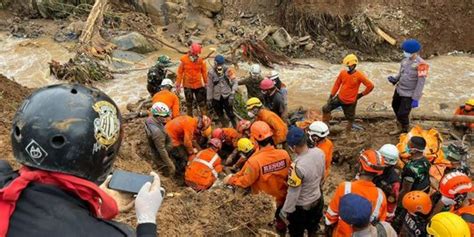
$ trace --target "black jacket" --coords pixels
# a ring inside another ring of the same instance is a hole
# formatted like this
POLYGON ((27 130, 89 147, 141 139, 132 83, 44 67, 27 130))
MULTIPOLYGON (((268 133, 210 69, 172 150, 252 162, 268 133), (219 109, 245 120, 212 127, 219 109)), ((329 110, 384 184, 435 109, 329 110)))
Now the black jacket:
MULTIPOLYGON (((121 237, 130 236, 149 237, 156 236, 156 225, 149 223, 137 225, 137 233, 130 227, 124 224, 112 221, 108 221, 96 218, 89 211, 88 204, 74 195, 54 186, 35 183, 32 183, 23 191, 16 205, 15 211, 11 217, 7 237, 22 237, 26 236, 45 237, 84 237, 89 236, 106 237, 121 237)), ((0 161, 0 189, 5 186, 18 176, 18 173, 12 170, 5 161, 0 161)))

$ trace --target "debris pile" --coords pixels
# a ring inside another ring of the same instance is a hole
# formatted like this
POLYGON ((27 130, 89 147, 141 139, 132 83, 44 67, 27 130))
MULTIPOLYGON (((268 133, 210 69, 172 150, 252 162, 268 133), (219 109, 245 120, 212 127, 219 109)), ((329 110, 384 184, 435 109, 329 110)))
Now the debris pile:
POLYGON ((93 58, 84 53, 80 53, 70 60, 62 65, 58 62, 53 59, 50 63, 50 73, 55 76, 59 80, 66 80, 70 82, 83 84, 87 85, 91 85, 94 83, 92 82, 110 80, 114 78, 111 72, 107 67, 103 65, 93 58))

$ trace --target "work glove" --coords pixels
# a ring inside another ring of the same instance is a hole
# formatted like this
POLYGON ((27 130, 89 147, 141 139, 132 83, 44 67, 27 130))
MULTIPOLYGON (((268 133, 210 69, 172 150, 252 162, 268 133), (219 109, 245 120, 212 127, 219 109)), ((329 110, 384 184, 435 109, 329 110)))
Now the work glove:
POLYGON ((456 201, 453 199, 443 196, 441 198, 441 202, 446 206, 451 206, 456 204, 456 201))
POLYGON ((287 213, 282 210, 279 212, 279 216, 283 222, 287 225, 289 225, 289 222, 287 218, 287 213))
POLYGON ((228 184, 230 179, 233 175, 234 174, 230 174, 228 175, 223 179, 223 183, 226 184, 228 184))
POLYGON ((391 76, 390 75, 387 79, 388 81, 394 85, 397 83, 397 79, 395 77, 391 76))
POLYGON ((419 101, 417 100, 412 100, 411 106, 412 108, 416 108, 419 107, 419 101))
POLYGON ((364 96, 363 93, 358 93, 357 97, 357 101, 358 100, 364 96))
POLYGON ((160 177, 154 172, 149 173, 154 177, 153 183, 148 182, 144 184, 138 193, 137 197, 135 201, 135 207, 137 219, 137 223, 140 224, 147 223, 151 223, 156 224, 156 216, 159 209, 163 200, 163 196, 164 190, 161 186, 160 177))

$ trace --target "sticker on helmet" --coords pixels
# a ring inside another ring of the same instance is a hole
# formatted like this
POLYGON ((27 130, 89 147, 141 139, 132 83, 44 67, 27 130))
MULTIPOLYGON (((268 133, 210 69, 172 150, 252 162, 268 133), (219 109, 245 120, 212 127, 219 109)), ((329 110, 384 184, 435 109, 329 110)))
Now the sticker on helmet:
POLYGON ((100 101, 94 104, 93 109, 99 114, 99 118, 94 119, 94 125, 95 129, 94 130, 95 136, 97 143, 106 148, 114 144, 119 139, 120 122, 117 115, 117 111, 115 107, 110 102, 104 101, 100 101))
POLYGON ((30 143, 27 145, 25 149, 26 151, 29 155, 33 162, 34 162, 38 165, 40 165, 48 155, 48 154, 36 141, 32 139, 30 143))

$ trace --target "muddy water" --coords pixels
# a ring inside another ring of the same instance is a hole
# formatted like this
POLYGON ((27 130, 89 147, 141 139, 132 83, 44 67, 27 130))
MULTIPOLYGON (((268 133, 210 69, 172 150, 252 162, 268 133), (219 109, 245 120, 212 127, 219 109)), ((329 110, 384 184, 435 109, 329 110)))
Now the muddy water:
MULTIPOLYGON (((50 76, 48 63, 52 58, 63 63, 74 55, 68 49, 71 45, 59 44, 48 38, 21 40, 8 37, 4 34, 0 34, 0 72, 7 76, 28 87, 37 87, 60 82, 50 76)), ((430 72, 421 102, 421 108, 417 109, 414 113, 428 113, 451 114, 456 105, 461 103, 468 98, 474 97, 474 58, 467 56, 441 56, 427 61, 430 65, 430 72), (447 108, 441 109, 441 104, 446 104, 447 108)), ((295 68, 282 67, 278 69, 282 79, 289 87, 289 103, 292 108, 300 106, 319 108, 324 104, 334 81, 342 66, 327 63, 317 59, 306 59, 297 61, 313 65, 315 69, 301 67, 295 68)), ((399 63, 378 63, 362 62, 359 67, 375 84, 375 89, 371 94, 362 99, 358 106, 358 111, 371 110, 369 107, 375 106, 375 110, 385 110, 390 111, 390 103, 394 88, 391 84, 386 81, 386 76, 397 74, 399 63)), ((110 95, 118 103, 121 108, 125 108, 126 104, 147 96, 146 87, 146 70, 140 70, 122 74, 117 74, 115 80, 96 85, 110 95)), ((145 59, 130 66, 130 68, 145 68, 152 65, 158 55, 164 53, 170 55, 174 61, 178 61, 180 55, 165 49, 159 52, 148 55, 145 59)), ((249 65, 241 63, 239 75, 244 75, 249 65)), ((264 69, 264 73, 268 73, 270 69, 264 69)))

